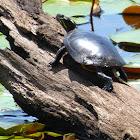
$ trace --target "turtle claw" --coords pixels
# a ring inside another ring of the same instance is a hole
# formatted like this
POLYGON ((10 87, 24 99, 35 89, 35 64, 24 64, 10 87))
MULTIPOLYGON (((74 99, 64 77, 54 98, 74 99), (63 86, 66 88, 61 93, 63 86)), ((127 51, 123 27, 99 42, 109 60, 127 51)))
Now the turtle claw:
POLYGON ((108 84, 104 86, 103 89, 104 90, 110 92, 114 89, 113 88, 112 84, 110 85, 108 84))

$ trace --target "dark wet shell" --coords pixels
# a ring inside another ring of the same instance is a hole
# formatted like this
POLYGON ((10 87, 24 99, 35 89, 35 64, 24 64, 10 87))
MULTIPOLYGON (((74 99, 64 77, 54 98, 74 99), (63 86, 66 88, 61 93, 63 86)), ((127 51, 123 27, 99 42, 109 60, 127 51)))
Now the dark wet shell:
POLYGON ((76 62, 86 65, 92 65, 104 67, 115 67, 115 66, 119 67, 125 65, 125 63, 121 56, 118 53, 116 49, 111 42, 111 41, 103 37, 99 36, 92 32, 79 29, 75 29, 75 30, 69 32, 64 40, 64 44, 68 52, 76 62))

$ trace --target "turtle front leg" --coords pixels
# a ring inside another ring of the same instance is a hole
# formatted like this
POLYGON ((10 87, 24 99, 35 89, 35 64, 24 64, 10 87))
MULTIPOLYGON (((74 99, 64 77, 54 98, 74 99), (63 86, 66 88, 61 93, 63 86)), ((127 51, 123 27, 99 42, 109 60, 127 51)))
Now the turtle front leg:
POLYGON ((58 64, 63 55, 66 51, 65 46, 62 47, 57 51, 55 59, 53 62, 50 62, 50 65, 54 66, 58 64))
POLYGON ((105 83, 103 89, 109 92, 110 92, 114 89, 113 88, 112 84, 113 82, 112 78, 104 74, 102 70, 101 69, 97 69, 97 71, 96 69, 97 75, 100 79, 105 81, 105 83))

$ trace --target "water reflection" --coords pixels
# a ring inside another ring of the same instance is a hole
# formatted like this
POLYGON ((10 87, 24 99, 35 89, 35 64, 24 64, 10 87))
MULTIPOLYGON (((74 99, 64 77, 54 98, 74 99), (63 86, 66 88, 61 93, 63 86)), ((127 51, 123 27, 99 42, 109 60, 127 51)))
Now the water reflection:
POLYGON ((131 26, 132 28, 136 29, 140 28, 140 15, 133 15, 123 14, 122 16, 124 20, 126 23, 127 24, 131 26))

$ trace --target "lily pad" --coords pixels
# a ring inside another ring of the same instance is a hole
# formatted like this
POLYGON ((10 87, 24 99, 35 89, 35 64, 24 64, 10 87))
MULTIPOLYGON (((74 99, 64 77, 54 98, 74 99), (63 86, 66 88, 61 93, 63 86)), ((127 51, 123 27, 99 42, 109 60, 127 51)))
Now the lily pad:
POLYGON ((35 139, 21 137, 22 138, 18 138, 17 136, 12 139, 9 140, 33 140, 35 139))
POLYGON ((0 34, 0 49, 10 48, 9 42, 6 40, 6 36, 4 36, 1 32, 0 34))
POLYGON ((140 5, 140 1, 138 0, 134 0, 132 1, 136 3, 134 4, 136 4, 140 5))
POLYGON ((140 73, 140 65, 134 65, 136 64, 132 65, 134 64, 131 65, 130 63, 129 65, 123 66, 123 69, 128 72, 135 73, 140 73))
POLYGON ((18 134, 24 134, 22 133, 30 134, 35 132, 40 131, 44 128, 45 125, 40 123, 31 123, 29 124, 22 124, 11 127, 7 129, 0 128, 0 135, 11 136, 9 135, 18 134))
POLYGON ((89 15, 91 7, 91 2, 81 1, 72 2, 68 1, 60 0, 49 0, 44 3, 43 4, 43 11, 49 13, 50 15, 55 16, 59 13, 60 14, 64 14, 64 15, 69 17, 77 15, 83 15, 81 16, 89 15))
POLYGON ((128 7, 125 9, 124 10, 122 13, 129 14, 140 14, 140 6, 136 5, 131 5, 133 6, 128 7))
POLYGON ((43 132, 50 136, 55 137, 59 137, 63 135, 57 133, 46 131, 43 132))
POLYGON ((8 90, 6 90, 4 86, 1 84, 0 85, 0 100, 1 98, 0 107, 0 115, 6 115, 2 113, 6 111, 9 111, 20 110, 19 106, 17 106, 17 105, 14 101, 12 94, 10 94, 8 90))
POLYGON ((109 34, 110 39, 117 43, 121 43, 125 44, 132 45, 140 47, 140 38, 139 40, 140 33, 140 29, 136 29, 136 30, 129 31, 121 33, 110 35, 109 34))
POLYGON ((6 140, 14 138, 14 135, 10 136, 0 136, 0 140, 6 140))
POLYGON ((122 11, 128 7, 137 4, 135 2, 128 0, 100 0, 100 4, 101 8, 104 12, 106 14, 115 14, 122 13, 122 11))
POLYGON ((124 70, 128 72, 136 73, 140 73, 140 54, 138 54, 134 56, 129 58, 125 59, 126 65, 124 66, 123 67, 124 70))
POLYGON ((129 84, 133 86, 138 90, 140 91, 140 79, 136 80, 132 80, 128 82, 129 84))
POLYGON ((140 54, 137 54, 133 56, 125 59, 125 62, 128 64, 132 63, 136 63, 136 64, 140 65, 140 54))
POLYGON ((70 134, 66 134, 63 136, 63 140, 75 140, 75 134, 73 133, 68 133, 70 134))
POLYGON ((69 17, 77 23, 75 24, 83 24, 89 22, 89 20, 87 18, 83 17, 69 17))
POLYGON ((37 133, 29 134, 30 135, 25 135, 25 137, 30 138, 39 138, 37 139, 42 140, 44 137, 44 133, 42 132, 35 132, 37 133))

